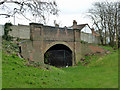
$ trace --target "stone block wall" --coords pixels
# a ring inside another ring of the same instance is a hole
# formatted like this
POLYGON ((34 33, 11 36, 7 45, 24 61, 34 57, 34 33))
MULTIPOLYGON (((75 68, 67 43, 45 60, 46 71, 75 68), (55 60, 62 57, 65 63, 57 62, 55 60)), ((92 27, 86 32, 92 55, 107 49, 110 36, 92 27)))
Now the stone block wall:
POLYGON ((9 36, 10 35, 17 38, 24 39, 30 39, 30 27, 27 25, 20 25, 16 26, 18 25, 12 25, 14 26, 9 27, 13 30, 9 32, 9 36))
POLYGON ((87 33, 85 33, 81 32, 81 40, 86 42, 91 43, 100 44, 100 38, 97 36, 87 33))
POLYGON ((21 47, 21 52, 20 52, 22 57, 25 59, 29 59, 30 60, 32 56, 31 55, 33 51, 32 41, 30 40, 22 42, 19 43, 19 45, 20 49, 21 47))
POLYGON ((89 47, 88 48, 88 44, 81 43, 81 55, 80 53, 81 57, 82 59, 86 54, 93 53, 89 47))
POLYGON ((0 36, 4 35, 4 25, 0 25, 0 36))

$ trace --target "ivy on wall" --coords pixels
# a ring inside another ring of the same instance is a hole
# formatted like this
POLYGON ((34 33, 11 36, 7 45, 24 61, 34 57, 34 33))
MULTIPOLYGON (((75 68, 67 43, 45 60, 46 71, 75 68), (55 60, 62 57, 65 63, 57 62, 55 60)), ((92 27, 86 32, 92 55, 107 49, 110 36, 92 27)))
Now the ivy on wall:
POLYGON ((10 41, 14 38, 13 37, 9 35, 9 31, 11 31, 13 30, 9 27, 13 25, 10 23, 6 23, 4 26, 4 36, 3 34, 2 39, 9 41, 10 41))

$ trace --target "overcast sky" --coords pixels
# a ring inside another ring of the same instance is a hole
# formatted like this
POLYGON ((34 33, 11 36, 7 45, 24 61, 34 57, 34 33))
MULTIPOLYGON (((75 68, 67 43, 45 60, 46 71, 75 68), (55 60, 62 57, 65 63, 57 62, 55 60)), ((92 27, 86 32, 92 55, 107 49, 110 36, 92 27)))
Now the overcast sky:
MULTIPOLYGON (((57 23, 60 24, 61 27, 67 26, 71 26, 74 19, 75 20, 76 20, 78 24, 83 24, 88 23, 92 28, 92 23, 90 19, 87 17, 86 13, 88 10, 88 9, 92 8, 92 4, 97 1, 106 1, 104 0, 56 0, 57 4, 58 4, 58 8, 60 11, 58 16, 50 16, 48 21, 47 19, 47 25, 54 26, 54 21, 55 19, 57 23)), ((15 23, 17 26, 18 22, 20 24, 28 25, 30 22, 27 20, 26 20, 23 18, 16 17, 15 23)), ((12 17, 13 18, 8 18, 6 19, 0 16, 0 24, 4 24, 3 25, 7 22, 12 22, 12 23, 14 22, 14 18, 12 17)), ((107 0, 110 1, 119 1, 117 0, 107 0)))

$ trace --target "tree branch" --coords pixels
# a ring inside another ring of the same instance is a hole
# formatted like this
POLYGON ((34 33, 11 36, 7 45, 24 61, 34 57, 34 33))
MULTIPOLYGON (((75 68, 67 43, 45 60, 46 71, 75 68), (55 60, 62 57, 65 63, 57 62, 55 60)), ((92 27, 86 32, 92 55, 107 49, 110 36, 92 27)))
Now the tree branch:
MULTIPOLYGON (((59 10, 57 9, 57 5, 54 0, 52 3, 52 1, 48 1, 42 0, 44 1, 40 0, 21 0, 23 1, 15 0, 3 0, 5 1, 0 1, 0 5, 7 5, 7 3, 12 3, 17 5, 20 7, 16 7, 12 10, 10 10, 12 14, 8 16, 12 16, 17 13, 22 15, 22 16, 26 17, 27 20, 31 20, 27 18, 24 13, 32 12, 31 13, 33 17, 35 16, 43 19, 44 22, 45 18, 47 18, 46 15, 47 14, 57 15, 59 10)), ((2 15, 6 15, 8 14, 4 14, 2 15)))
POLYGON ((12 15, 6 14, 0 14, 0 16, 5 16, 10 17, 12 15))

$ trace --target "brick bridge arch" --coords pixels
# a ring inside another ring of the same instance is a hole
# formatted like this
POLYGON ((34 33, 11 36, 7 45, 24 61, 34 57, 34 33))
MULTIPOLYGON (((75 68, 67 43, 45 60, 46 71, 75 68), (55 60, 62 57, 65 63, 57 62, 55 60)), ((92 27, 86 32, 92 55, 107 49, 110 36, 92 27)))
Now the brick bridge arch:
POLYGON ((45 54, 45 52, 53 46, 59 44, 61 44, 67 46, 72 52, 73 53, 74 52, 73 49, 68 43, 64 42, 51 42, 50 44, 46 45, 46 47, 43 53, 45 54))

